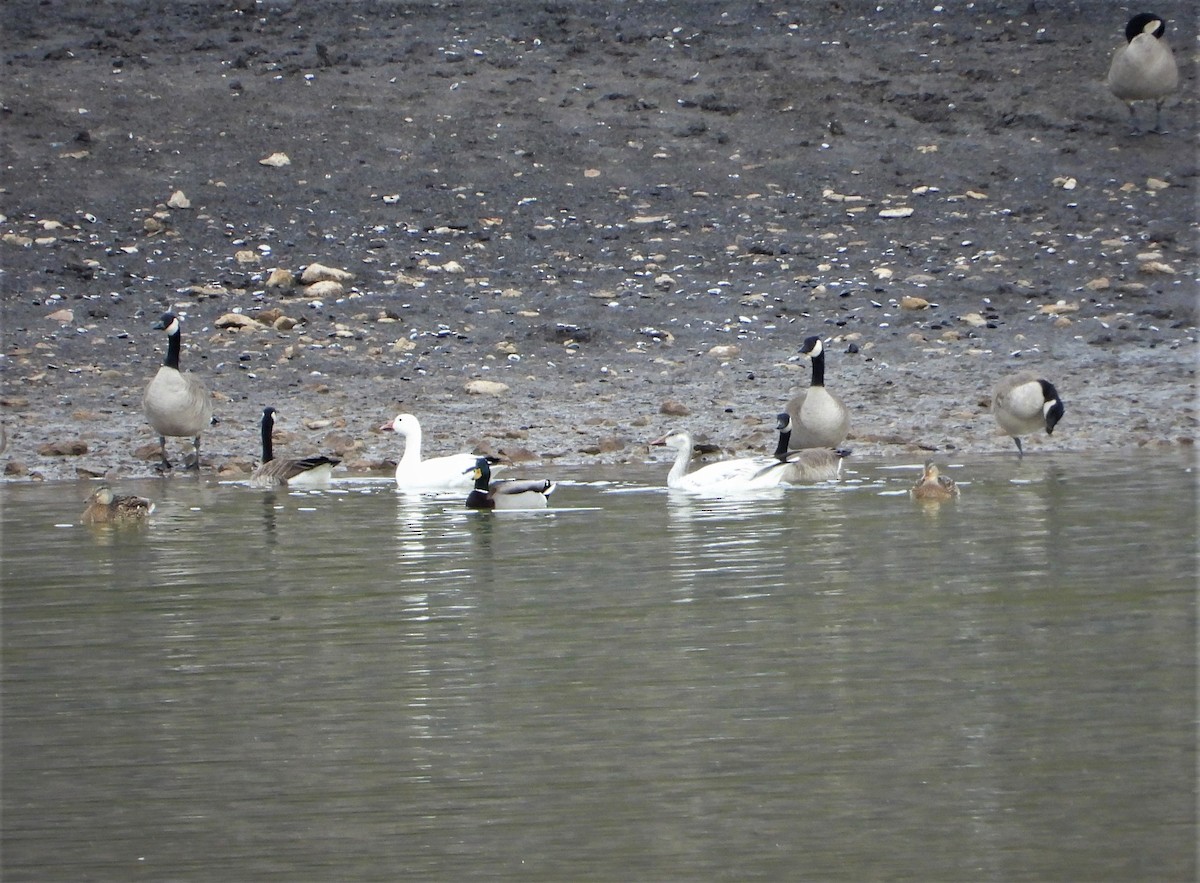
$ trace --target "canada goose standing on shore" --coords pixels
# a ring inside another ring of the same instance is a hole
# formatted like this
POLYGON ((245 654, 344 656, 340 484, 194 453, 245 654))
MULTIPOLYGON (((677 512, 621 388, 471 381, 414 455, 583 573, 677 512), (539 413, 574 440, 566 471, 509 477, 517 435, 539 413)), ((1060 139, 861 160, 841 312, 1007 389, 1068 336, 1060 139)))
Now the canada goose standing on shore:
POLYGON ((543 509, 547 507, 547 498, 557 487, 550 480, 509 480, 491 481, 491 465, 489 457, 478 457, 473 468, 468 472, 475 483, 466 500, 466 507, 472 509, 493 510, 543 509))
POLYGON ((839 478, 844 457, 849 455, 849 451, 842 449, 817 448, 790 450, 791 428, 791 417, 786 411, 777 416, 778 443, 774 455, 777 460, 786 464, 782 472, 782 480, 789 483, 799 483, 832 480, 839 478))
POLYGON ((996 420, 1004 431, 1013 438, 1019 453, 1024 455, 1020 436, 1044 429, 1048 434, 1052 434, 1056 425, 1065 413, 1065 407, 1052 383, 1031 372, 1021 372, 1002 379, 993 390, 991 409, 996 420))
POLYGON ((155 506, 149 499, 132 495, 115 495, 108 485, 101 485, 88 499, 87 504, 80 521, 85 524, 92 524, 135 521, 147 518, 154 510, 155 506))
POLYGON ((1160 17, 1152 13, 1140 13, 1130 19, 1125 29, 1126 45, 1119 47, 1113 56, 1107 78, 1107 86, 1114 95, 1127 104, 1134 133, 1140 133, 1134 103, 1138 101, 1153 101, 1155 105, 1155 125, 1151 131, 1162 134, 1161 113, 1163 102, 1178 86, 1178 69, 1171 49, 1164 39, 1165 23, 1160 17))
POLYGON ((274 416, 277 412, 275 408, 269 406, 264 408, 261 425, 262 460, 251 475, 250 486, 257 488, 271 488, 283 485, 302 486, 324 486, 330 483, 333 467, 341 463, 340 459, 323 456, 275 459, 273 455, 273 440, 274 416))
POLYGON ((163 468, 172 468, 166 452, 166 436, 193 438, 195 460, 187 468, 200 468, 200 434, 213 422, 212 401, 209 391, 191 375, 180 371, 181 326, 179 318, 171 312, 165 312, 153 327, 157 330, 165 330, 168 336, 168 349, 162 365, 145 390, 143 398, 143 410, 148 421, 159 435, 163 468))
POLYGON ((958 496, 960 492, 954 480, 946 476, 942 476, 933 461, 929 460, 924 465, 922 476, 910 490, 911 496, 917 500, 927 502, 939 502, 946 501, 958 496))
POLYGON ((835 448, 845 439, 849 425, 849 412, 840 399, 826 390, 824 385, 825 369, 825 356, 822 340, 817 336, 810 336, 804 342, 799 352, 809 358, 812 364, 812 375, 809 389, 801 392, 788 401, 785 408, 791 419, 792 431, 791 444, 793 449, 822 448, 835 448))

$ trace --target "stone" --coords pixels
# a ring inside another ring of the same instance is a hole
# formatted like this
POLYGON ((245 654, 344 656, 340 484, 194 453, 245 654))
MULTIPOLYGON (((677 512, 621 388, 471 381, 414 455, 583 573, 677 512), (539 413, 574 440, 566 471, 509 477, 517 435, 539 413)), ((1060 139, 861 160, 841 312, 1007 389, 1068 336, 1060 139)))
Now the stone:
POLYGON ((681 417, 690 415, 690 410, 681 402, 674 400, 667 400, 662 403, 660 407, 660 413, 665 415, 681 417))
POLYGON ((282 268, 274 268, 269 275, 265 284, 268 289, 290 289, 295 287, 297 282, 295 275, 289 270, 282 268))
POLYGON ((306 296, 316 298, 334 298, 339 297, 344 294, 344 286, 339 282, 331 280, 324 280, 312 284, 305 287, 304 292, 306 296))
POLYGON ((344 270, 326 266, 315 262, 308 265, 301 274, 300 280, 304 285, 325 281, 333 281, 341 283, 349 282, 355 278, 354 274, 344 270))
POLYGON ((173 209, 189 209, 193 206, 191 202, 182 190, 177 190, 172 193, 167 202, 167 206, 173 209))
POLYGON ((275 152, 268 156, 259 160, 259 164, 270 167, 280 168, 291 165, 291 161, 287 154, 280 152, 275 152))
POLYGON ((36 448, 38 455, 49 457, 72 456, 79 456, 87 453, 89 448, 86 441, 75 439, 73 440, 62 440, 44 443, 36 448))
POLYGON ((509 391, 510 387, 503 382, 479 379, 475 379, 467 382, 464 386, 464 390, 469 394, 474 395, 486 395, 499 396, 509 391))

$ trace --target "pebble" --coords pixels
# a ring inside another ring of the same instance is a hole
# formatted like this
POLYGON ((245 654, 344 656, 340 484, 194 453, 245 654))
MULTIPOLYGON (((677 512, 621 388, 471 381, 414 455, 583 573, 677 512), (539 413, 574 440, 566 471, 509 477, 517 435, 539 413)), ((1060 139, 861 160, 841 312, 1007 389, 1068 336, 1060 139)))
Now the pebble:
POLYGON ((172 193, 167 202, 168 207, 175 209, 188 209, 192 207, 191 202, 182 190, 177 190, 172 193))
POLYGON ((259 160, 259 164, 270 167, 280 168, 290 165, 291 161, 287 154, 280 152, 275 152, 268 156, 259 160))

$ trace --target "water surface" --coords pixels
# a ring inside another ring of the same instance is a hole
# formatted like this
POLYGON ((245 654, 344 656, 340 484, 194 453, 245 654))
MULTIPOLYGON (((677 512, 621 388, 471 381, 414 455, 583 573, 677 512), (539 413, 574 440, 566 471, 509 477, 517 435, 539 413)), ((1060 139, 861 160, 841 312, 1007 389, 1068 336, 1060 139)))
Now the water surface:
POLYGON ((400 496, 386 481, 344 482, 323 493, 264 492, 188 478, 121 485, 158 501, 151 524, 117 529, 78 526, 87 484, 3 486, 3 873, 5 881, 169 879, 390 880, 400 879, 643 880, 1186 880, 1195 878, 1195 608, 1196 492, 1190 459, 1169 456, 1145 473, 1124 457, 994 457, 949 464, 963 497, 937 508, 915 504, 903 492, 919 473, 915 463, 857 462, 844 482, 721 501, 662 491, 666 466, 564 474, 550 513, 470 513, 455 499, 400 496))

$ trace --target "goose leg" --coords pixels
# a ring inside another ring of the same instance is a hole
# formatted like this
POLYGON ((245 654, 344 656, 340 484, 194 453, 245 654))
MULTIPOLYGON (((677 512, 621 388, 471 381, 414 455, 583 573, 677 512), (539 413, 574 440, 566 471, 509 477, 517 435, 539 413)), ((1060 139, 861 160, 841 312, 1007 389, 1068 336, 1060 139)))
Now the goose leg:
POLYGON ((1162 124, 1161 113, 1162 111, 1163 99, 1159 99, 1155 105, 1155 125, 1152 131, 1156 134, 1169 134, 1163 129, 1162 124))
POLYGON ((196 436, 194 439, 194 460, 188 464, 186 468, 199 470, 200 466, 200 436, 196 436))
POLYGON ((172 465, 167 456, 166 440, 165 436, 160 435, 160 457, 161 459, 160 468, 164 470, 172 469, 172 465))
POLYGON ((1130 114, 1131 134, 1136 135, 1141 135, 1142 131, 1138 123, 1135 106, 1134 102, 1129 102, 1128 106, 1130 114))

